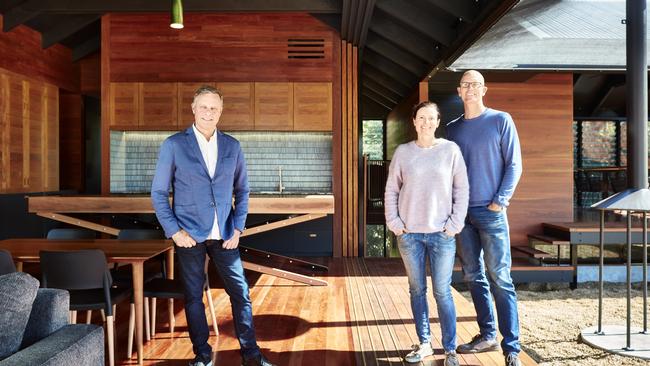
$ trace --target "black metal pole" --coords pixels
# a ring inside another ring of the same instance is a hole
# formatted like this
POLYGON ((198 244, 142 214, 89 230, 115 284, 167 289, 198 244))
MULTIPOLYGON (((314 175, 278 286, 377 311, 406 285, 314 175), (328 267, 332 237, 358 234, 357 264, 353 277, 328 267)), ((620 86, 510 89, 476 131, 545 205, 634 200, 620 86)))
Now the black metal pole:
POLYGON ((599 270, 599 287, 598 310, 598 327, 597 334, 603 334, 602 329, 603 300, 603 282, 604 260, 604 232, 605 228, 604 224, 605 220, 605 210, 601 210, 600 213, 600 247, 599 270))
POLYGON ((626 350, 632 350, 631 345, 631 272, 632 250, 632 212, 627 210, 627 232, 626 230, 627 238, 627 272, 626 270, 627 278, 627 301, 626 324, 627 329, 626 340, 626 350))
POLYGON ((643 284, 643 334, 648 334, 648 213, 644 211, 643 216, 643 280, 641 281, 643 284))
POLYGON ((646 0, 626 0, 626 48, 627 64, 626 87, 627 110, 628 174, 628 188, 644 189, 648 187, 648 152, 647 129, 648 117, 647 94, 647 48, 646 33, 647 5, 646 0))

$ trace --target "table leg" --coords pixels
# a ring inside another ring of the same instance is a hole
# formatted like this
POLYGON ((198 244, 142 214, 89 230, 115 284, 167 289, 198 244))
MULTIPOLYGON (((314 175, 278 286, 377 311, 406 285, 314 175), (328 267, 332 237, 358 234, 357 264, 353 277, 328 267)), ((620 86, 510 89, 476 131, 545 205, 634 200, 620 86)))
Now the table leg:
POLYGON ((166 252, 167 270, 167 278, 169 279, 173 279, 174 277, 174 248, 172 247, 166 252))
MULTIPOLYGON (((173 246, 166 252, 167 272, 167 279, 174 279, 174 248, 173 246)), ((174 302, 173 298, 168 300, 168 305, 170 333, 173 337, 174 328, 175 324, 174 311, 174 302)))
POLYGON ((138 359, 138 363, 140 366, 143 362, 143 262, 132 262, 134 301, 135 305, 136 335, 136 340, 138 359))
POLYGON ((15 263, 16 265, 16 270, 19 272, 23 272, 23 262, 21 261, 19 261, 15 263))

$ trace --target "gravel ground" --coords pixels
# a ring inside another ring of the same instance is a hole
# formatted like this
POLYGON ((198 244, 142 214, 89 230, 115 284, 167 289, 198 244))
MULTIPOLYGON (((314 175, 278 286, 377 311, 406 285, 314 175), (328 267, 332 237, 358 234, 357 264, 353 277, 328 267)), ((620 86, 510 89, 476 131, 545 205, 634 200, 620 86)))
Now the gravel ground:
MULTIPOLYGON (((542 366, 561 366, 645 365, 650 365, 649 361, 614 355, 593 348, 578 341, 581 329, 597 324, 598 306, 598 291, 597 284, 580 284, 579 289, 560 288, 550 289, 546 286, 518 288, 519 307, 522 348, 542 366)), ((624 284, 608 284, 605 286, 603 324, 625 325, 626 307, 626 292, 624 284)), ((642 326, 642 293, 636 285, 632 292, 632 326, 642 326)), ((470 300, 468 291, 461 291, 464 296, 470 300)))

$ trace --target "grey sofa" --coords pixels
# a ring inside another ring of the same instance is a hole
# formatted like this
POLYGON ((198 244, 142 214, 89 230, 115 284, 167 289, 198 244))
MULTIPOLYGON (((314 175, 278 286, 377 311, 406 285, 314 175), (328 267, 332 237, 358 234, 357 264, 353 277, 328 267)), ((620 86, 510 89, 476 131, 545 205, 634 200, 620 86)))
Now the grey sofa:
POLYGON ((69 304, 69 295, 67 291, 54 289, 39 289, 39 281, 21 271, 0 276, 0 366, 27 365, 104 365, 104 336, 103 329, 97 325, 78 324, 72 325, 68 324, 69 304))

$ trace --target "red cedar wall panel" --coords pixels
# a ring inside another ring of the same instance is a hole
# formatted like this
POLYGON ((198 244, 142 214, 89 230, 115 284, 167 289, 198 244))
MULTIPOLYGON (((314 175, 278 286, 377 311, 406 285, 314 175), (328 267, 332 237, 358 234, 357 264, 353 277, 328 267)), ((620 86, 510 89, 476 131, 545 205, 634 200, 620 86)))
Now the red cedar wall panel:
POLYGON ((508 211, 512 241, 512 245, 524 245, 527 241, 527 233, 540 233, 540 223, 552 221, 573 221, 573 134, 572 129, 573 113, 572 74, 539 74, 523 82, 499 82, 491 83, 487 80, 488 91, 485 98, 486 106, 509 112, 515 121, 521 143, 523 158, 523 174, 508 211))
POLYGON ((225 82, 247 81, 333 81, 336 67, 333 52, 334 42, 338 42, 338 35, 333 29, 308 14, 214 14, 186 13, 184 20, 185 28, 179 31, 169 28, 169 14, 125 14, 118 13, 110 15, 110 82, 183 81, 216 81, 225 82), (324 39, 324 59, 288 59, 288 39, 324 39))
MULTIPOLYGON (((64 46, 57 44, 44 50, 41 46, 41 34, 25 26, 20 25, 9 32, 0 32, 0 67, 13 72, 55 85, 59 88, 74 92, 79 92, 79 66, 72 64, 72 53, 70 49, 64 46)), ((3 25, 3 18, 0 14, 0 30, 3 25)))

